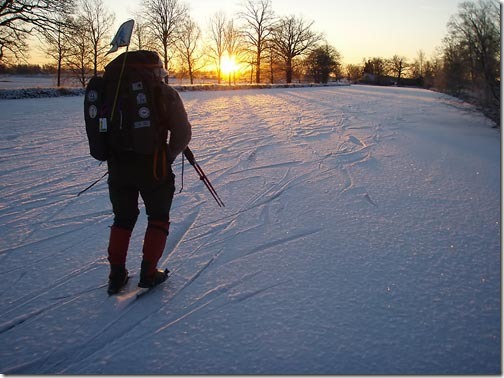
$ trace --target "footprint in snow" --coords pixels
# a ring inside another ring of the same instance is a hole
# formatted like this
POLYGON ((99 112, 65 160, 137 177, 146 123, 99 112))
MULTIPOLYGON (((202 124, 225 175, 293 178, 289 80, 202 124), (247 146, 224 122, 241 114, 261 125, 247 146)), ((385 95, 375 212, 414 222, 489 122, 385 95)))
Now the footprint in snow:
POLYGON ((361 140, 356 137, 352 135, 348 136, 347 140, 353 143, 361 146, 365 146, 361 141, 361 140))
POLYGON ((367 194, 364 194, 364 198, 372 205, 376 207, 378 207, 378 205, 373 201, 369 195, 370 194, 365 193, 367 194))

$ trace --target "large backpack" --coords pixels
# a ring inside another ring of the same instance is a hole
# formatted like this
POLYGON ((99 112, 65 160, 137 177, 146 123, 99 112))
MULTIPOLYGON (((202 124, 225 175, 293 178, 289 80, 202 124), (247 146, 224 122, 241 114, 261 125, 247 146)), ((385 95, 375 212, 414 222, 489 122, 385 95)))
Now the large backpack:
POLYGON ((163 68, 159 57, 154 51, 142 51, 126 52, 120 55, 106 66, 104 77, 93 77, 87 85, 84 103, 86 130, 91 154, 96 160, 105 161, 114 153, 131 152, 148 155, 157 153, 159 149, 165 145, 167 131, 162 125, 161 85, 159 70, 163 68))

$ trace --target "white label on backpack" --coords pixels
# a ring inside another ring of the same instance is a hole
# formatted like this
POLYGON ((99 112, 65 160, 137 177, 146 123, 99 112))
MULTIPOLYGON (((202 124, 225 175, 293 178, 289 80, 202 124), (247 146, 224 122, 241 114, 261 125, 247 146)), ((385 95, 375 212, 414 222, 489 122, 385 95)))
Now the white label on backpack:
POLYGON ((138 93, 138 96, 137 94, 136 99, 137 105, 141 105, 147 103, 147 98, 145 94, 143 93, 138 93))
POLYGON ((90 118, 93 119, 97 116, 98 110, 97 112, 97 107, 95 105, 91 105, 90 107, 89 105, 88 113, 90 118))
POLYGON ((132 90, 134 91, 138 91, 143 89, 143 84, 140 80, 140 82, 136 82, 132 83, 132 90))
POLYGON ((100 118, 99 121, 99 132, 104 133, 102 132, 107 132, 107 118, 100 118))
POLYGON ((150 121, 148 120, 146 121, 142 121, 134 122, 134 127, 135 129, 142 128, 150 127, 150 121))
POLYGON ((149 108, 145 107, 141 107, 138 111, 138 113, 139 117, 144 119, 149 118, 150 114, 150 112, 149 108))

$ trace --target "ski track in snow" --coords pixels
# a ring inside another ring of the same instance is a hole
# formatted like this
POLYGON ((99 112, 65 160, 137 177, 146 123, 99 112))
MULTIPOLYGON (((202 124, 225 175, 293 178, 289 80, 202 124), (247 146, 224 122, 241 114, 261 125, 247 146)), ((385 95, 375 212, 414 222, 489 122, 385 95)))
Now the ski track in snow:
MULTIPOLYGON (((89 157, 82 116, 82 97, 0 101, 0 223, 0 272, 4 275, 0 287, 0 372, 14 374, 495 374, 500 373, 500 136, 486 119, 465 103, 441 94, 411 88, 337 87, 181 93, 194 129, 191 149, 227 207, 219 209, 189 164, 185 163, 184 190, 176 194, 172 207, 170 236, 160 264, 171 270, 169 281, 140 299, 134 296, 146 219, 143 209, 131 240, 128 262, 131 278, 125 293, 113 298, 106 295, 108 226, 113 222, 105 179, 79 198, 75 195, 107 170, 89 157)), ((175 162, 176 184, 180 185, 180 158, 175 162)))

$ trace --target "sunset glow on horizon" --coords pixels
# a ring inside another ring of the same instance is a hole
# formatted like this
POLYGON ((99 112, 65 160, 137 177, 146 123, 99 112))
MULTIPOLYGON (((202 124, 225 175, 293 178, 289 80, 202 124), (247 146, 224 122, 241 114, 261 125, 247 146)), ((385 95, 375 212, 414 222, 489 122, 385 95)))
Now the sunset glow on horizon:
POLYGON ((231 56, 225 55, 222 60, 221 65, 221 70, 223 75, 227 76, 231 75, 239 70, 239 65, 238 65, 234 56, 231 56))
MULTIPOLYGON (((406 0, 315 0, 308 2, 285 0, 271 0, 272 8, 275 14, 280 17, 293 15, 302 18, 308 22, 314 21, 312 29, 316 32, 323 34, 328 44, 332 45, 341 55, 343 64, 360 64, 364 59, 373 57, 390 58, 394 55, 404 56, 409 60, 415 59, 422 50, 428 59, 433 56, 438 48, 442 46, 443 40, 447 33, 447 24, 451 16, 456 15, 461 0, 424 0, 420 1, 406 0)), ((224 12, 228 18, 239 24, 238 13, 243 10, 247 0, 179 0, 188 6, 190 14, 201 29, 204 38, 209 34, 209 19, 219 12, 224 12)), ((115 29, 127 19, 137 17, 141 9, 142 0, 104 0, 105 6, 116 16, 115 29)), ((44 61, 44 54, 38 49, 32 49, 32 61, 44 61)))

